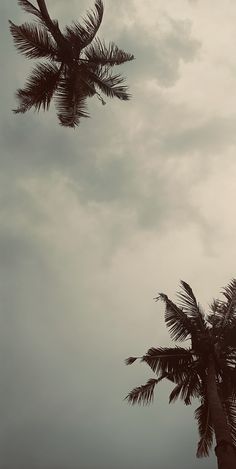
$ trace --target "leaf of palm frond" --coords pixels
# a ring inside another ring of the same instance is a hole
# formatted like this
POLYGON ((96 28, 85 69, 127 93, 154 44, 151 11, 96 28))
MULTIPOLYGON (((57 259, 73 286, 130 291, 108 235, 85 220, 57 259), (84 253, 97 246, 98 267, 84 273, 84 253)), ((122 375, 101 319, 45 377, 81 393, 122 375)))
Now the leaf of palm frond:
MULTIPOLYGON (((236 365, 236 347, 231 345, 226 344, 227 346, 227 356, 226 354, 227 363, 229 363, 232 368, 232 365, 235 369, 236 365)), ((235 340, 235 337, 234 338, 235 340)))
POLYGON ((31 74, 26 83, 25 88, 17 90, 16 96, 19 101, 19 107, 13 112, 18 113, 24 113, 34 106, 37 111, 42 107, 44 110, 49 109, 50 103, 57 86, 61 71, 56 65, 50 64, 45 64, 41 63, 36 66, 33 70, 31 74))
POLYGON ((128 365, 132 364, 139 358, 135 357, 127 357, 129 358, 125 359, 125 364, 128 365))
POLYGON ((231 435, 233 442, 233 443, 236 447, 236 403, 234 399, 228 399, 224 401, 224 406, 226 413, 228 423, 230 430, 231 435))
POLYGON ((130 99, 131 95, 127 93, 128 87, 120 84, 124 82, 124 78, 119 75, 113 75, 109 74, 107 70, 99 70, 95 73, 90 70, 88 73, 90 78, 99 89, 107 96, 112 98, 116 97, 121 100, 125 101, 130 99))
POLYGON ((20 26, 15 25, 13 22, 9 21, 10 25, 10 30, 13 37, 14 43, 19 52, 23 54, 28 58, 32 59, 39 58, 46 58, 55 59, 57 52, 55 43, 49 35, 46 29, 37 26, 29 23, 25 23, 20 26))
POLYGON ((181 280, 181 285, 182 291, 177 293, 179 300, 179 304, 180 308, 188 314, 194 321, 199 330, 200 331, 205 332, 206 328, 206 326, 203 313, 200 306, 199 305, 191 288, 186 282, 182 281, 181 280))
POLYGON ((150 367, 156 374, 170 373, 174 377, 172 378, 177 382, 185 377, 188 372, 188 368, 193 362, 193 357, 191 351, 180 347, 175 347, 173 348, 150 348, 147 353, 143 356, 141 361, 146 362, 150 367))
POLYGON ((188 373, 183 379, 180 383, 177 384, 170 394, 169 399, 169 403, 174 402, 179 398, 183 400, 185 400, 184 401, 186 405, 190 405, 192 399, 199 396, 201 384, 197 373, 195 368, 191 370, 191 367, 188 368, 188 373))
POLYGON ((224 288, 223 292, 222 292, 225 297, 227 301, 225 305, 225 310, 221 310, 224 315, 222 326, 224 328, 232 322, 232 320, 236 319, 236 279, 232 279, 232 281, 224 288))
POLYGON ((221 303, 223 302, 218 299, 213 299, 212 303, 210 305, 210 309, 212 313, 213 314, 217 314, 217 313, 220 308, 221 303))
POLYGON ((181 309, 170 300, 166 294, 160 293, 156 300, 160 300, 164 302, 166 307, 165 316, 165 321, 170 331, 170 335, 172 339, 178 341, 182 341, 192 336, 196 335, 197 330, 194 324, 184 311, 181 309))
POLYGON ((18 0, 18 3, 22 8, 25 12, 32 14, 39 18, 41 21, 42 17, 41 12, 30 2, 27 0, 18 0))
POLYGON ((219 299, 214 299, 210 305, 210 312, 207 317, 207 322, 209 322, 214 328, 218 326, 221 320, 221 313, 220 313, 222 305, 222 301, 218 300, 219 299))
POLYGON ((208 456, 212 446, 213 442, 213 438, 214 432, 211 420, 209 407, 207 401, 203 399, 202 403, 195 411, 195 417, 198 423, 198 429, 200 437, 200 441, 199 441, 196 455, 198 458, 208 456))
POLYGON ((213 324, 215 329, 219 336, 223 334, 230 327, 236 322, 236 279, 233 279, 223 290, 222 292, 226 300, 222 301, 220 300, 216 300, 212 303, 211 308, 213 314, 209 315, 208 320, 213 324))
POLYGON ((158 379, 149 379, 145 385, 142 385, 135 388, 127 395, 125 399, 132 405, 137 404, 149 405, 153 400, 155 387, 159 382, 165 378, 166 378, 166 374, 164 374, 158 379))
POLYGON ((192 373, 189 371, 186 382, 186 385, 183 387, 181 395, 181 399, 183 399, 186 405, 190 405, 192 403, 192 399, 199 397, 200 390, 201 386, 201 382, 198 375, 197 371, 194 369, 192 373))
POLYGON ((79 82, 78 73, 72 72, 68 77, 61 79, 55 97, 55 101, 56 107, 58 111, 58 117, 61 125, 67 127, 71 127, 73 128, 79 125, 81 117, 90 117, 86 111, 86 99, 87 95, 84 90, 81 83, 79 82))
POLYGON ((96 39, 90 46, 85 49, 84 53, 88 60, 98 65, 107 65, 111 66, 115 65, 119 65, 125 62, 130 61, 134 59, 134 55, 127 53, 120 49, 112 42, 106 47, 105 43, 99 40, 100 39, 96 39))
POLYGON ((67 39, 72 43, 75 48, 78 48, 78 53, 82 49, 90 44, 95 37, 100 26, 102 21, 104 8, 103 9, 103 4, 101 0, 95 0, 95 11, 91 11, 87 12, 87 17, 83 19, 83 24, 78 23, 74 22, 71 27, 66 27, 66 31, 65 35, 67 39))
POLYGON ((184 385, 184 381, 182 381, 176 385, 171 392, 169 396, 169 403, 175 402, 179 397, 182 390, 182 388, 184 385))
POLYGON ((225 286, 222 292, 226 299, 230 302, 234 299, 236 298, 236 279, 232 279, 226 287, 225 286))

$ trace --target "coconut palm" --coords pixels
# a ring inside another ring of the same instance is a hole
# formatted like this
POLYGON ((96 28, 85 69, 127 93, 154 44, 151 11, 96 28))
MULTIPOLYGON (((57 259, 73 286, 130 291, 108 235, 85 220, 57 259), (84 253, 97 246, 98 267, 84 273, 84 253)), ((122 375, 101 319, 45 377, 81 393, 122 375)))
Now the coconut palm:
POLYGON ((121 75, 112 73, 112 68, 125 62, 133 60, 134 56, 121 50, 112 42, 107 46, 95 36, 101 24, 103 16, 103 4, 101 0, 95 0, 95 11, 89 11, 81 23, 75 22, 62 32, 57 21, 51 19, 46 6, 45 0, 37 0, 37 7, 27 0, 18 0, 19 5, 28 13, 32 14, 37 21, 33 23, 25 23, 19 26, 10 21, 10 29, 16 48, 29 59, 45 59, 36 65, 23 88, 18 90, 16 94, 19 104, 16 113, 24 113, 32 108, 48 110, 53 97, 61 126, 74 127, 78 125, 81 117, 89 117, 86 108, 86 99, 95 95, 105 104, 100 92, 109 97, 116 97, 123 101, 128 100, 130 96, 127 91, 127 86, 123 85, 124 80, 121 75))
POLYGON ((197 450, 197 457, 207 456, 212 446, 214 436, 216 441, 215 451, 218 461, 218 469, 231 469, 236 468, 236 320, 236 281, 234 278, 223 290, 223 299, 213 301, 209 308, 209 313, 206 315, 197 301, 191 288, 187 283, 182 281, 177 304, 173 303, 166 294, 160 293, 156 299, 165 303, 165 321, 170 333, 171 338, 178 343, 174 347, 159 347, 151 348, 141 357, 131 357, 126 360, 126 364, 132 364, 138 359, 150 366, 156 376, 143 385, 134 388, 126 398, 130 404, 150 404, 153 400, 155 388, 159 382, 166 379, 175 384, 169 398, 169 403, 173 402, 178 398, 182 399, 186 405, 190 405, 194 399, 200 399, 200 405, 195 411, 200 437, 197 450), (189 340, 191 345, 187 348, 181 347, 178 342, 189 340))

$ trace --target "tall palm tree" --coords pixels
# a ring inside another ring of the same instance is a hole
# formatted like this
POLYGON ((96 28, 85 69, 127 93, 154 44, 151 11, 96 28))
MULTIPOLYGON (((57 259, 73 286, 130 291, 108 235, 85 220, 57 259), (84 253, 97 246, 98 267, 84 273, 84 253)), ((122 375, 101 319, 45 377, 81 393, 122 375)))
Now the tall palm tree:
POLYGON ((107 45, 96 37, 97 32, 101 24, 103 16, 103 4, 101 0, 95 0, 95 11, 89 11, 81 23, 75 22, 70 26, 66 27, 62 34, 57 21, 51 19, 49 15, 45 0, 37 0, 38 8, 27 0, 18 0, 18 4, 28 13, 32 14, 36 18, 36 23, 25 23, 19 26, 10 21, 10 29, 16 48, 29 59, 44 59, 44 61, 37 64, 28 79, 24 88, 18 90, 16 94, 19 104, 16 113, 24 113, 33 107, 37 112, 41 108, 48 110, 53 97, 61 126, 74 127, 78 125, 81 117, 89 117, 86 111, 86 99, 95 95, 105 104, 100 92, 109 97, 116 97, 124 101, 130 98, 126 87, 123 83, 124 79, 118 74, 113 74, 111 69, 115 66, 134 59, 134 55, 124 52, 112 42, 107 45))
POLYGON ((166 294, 160 293, 156 299, 165 302, 165 321, 172 339, 177 342, 190 340, 190 348, 183 348, 177 344, 173 347, 159 347, 151 348, 141 357, 131 357, 126 360, 126 364, 132 364, 138 359, 150 366, 157 377, 149 379, 147 383, 133 389, 126 398, 130 404, 149 404, 153 401, 155 387, 160 381, 167 379, 173 383, 174 387, 169 397, 169 403, 173 402, 178 398, 182 399, 186 405, 190 405, 193 399, 200 399, 200 405, 195 411, 200 437, 197 450, 197 457, 207 456, 212 445, 214 436, 216 441, 215 451, 218 461, 218 469, 236 469, 236 328, 236 281, 234 278, 223 290, 223 300, 214 300, 209 309, 209 313, 206 315, 197 301, 191 288, 186 282, 182 281, 177 304, 173 303, 166 294))

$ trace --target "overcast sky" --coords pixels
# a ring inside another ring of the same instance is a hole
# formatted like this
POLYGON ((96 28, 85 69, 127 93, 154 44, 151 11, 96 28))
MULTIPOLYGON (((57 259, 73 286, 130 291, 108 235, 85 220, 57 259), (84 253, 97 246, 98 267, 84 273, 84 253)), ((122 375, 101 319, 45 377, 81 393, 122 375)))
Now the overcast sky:
MULTIPOLYGON (((8 27, 8 18, 19 24, 30 19, 18 8, 16 0, 1 0, 0 11, 1 33, 1 70, 0 253, 0 295, 1 301, 0 346, 1 405, 0 414, 0 469, 186 469, 212 469, 216 467, 214 455, 209 459, 196 460, 197 432, 192 407, 185 407, 183 403, 168 406, 169 385, 161 386, 151 407, 131 407, 123 400, 128 391, 153 376, 151 370, 142 365, 124 366, 126 356, 143 354, 151 346, 171 344, 163 319, 163 305, 154 303, 153 298, 160 291, 174 297, 181 278, 190 283, 204 308, 236 274, 236 222, 235 211, 236 189, 236 4, 234 0, 202 0, 106 0, 104 18, 99 37, 113 41, 136 56, 136 60, 122 67, 134 99, 128 103, 108 100, 105 107, 95 98, 88 104, 92 119, 85 119, 76 131, 58 126, 54 109, 49 113, 28 113, 23 116, 13 115, 15 89, 23 85, 31 64, 14 50, 8 27)), ((49 13, 63 25, 79 17, 92 2, 84 0, 48 0, 49 13)))

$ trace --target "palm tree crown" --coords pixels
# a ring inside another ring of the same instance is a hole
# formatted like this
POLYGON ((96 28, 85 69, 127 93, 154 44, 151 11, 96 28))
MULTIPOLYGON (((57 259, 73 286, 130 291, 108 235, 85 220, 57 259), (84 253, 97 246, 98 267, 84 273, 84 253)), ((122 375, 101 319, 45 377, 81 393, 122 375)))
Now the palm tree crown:
POLYGON ((112 42, 107 46, 102 41, 95 37, 102 21, 103 15, 103 4, 101 0, 95 0, 95 10, 88 12, 82 23, 74 22, 71 26, 67 26, 62 34, 57 21, 51 20, 44 0, 37 0, 38 8, 27 0, 18 0, 19 5, 28 13, 34 15, 36 23, 25 23, 19 26, 10 21, 10 29, 15 45, 20 53, 24 54, 28 59, 44 59, 44 61, 37 64, 28 79, 23 89, 18 89, 16 94, 19 104, 18 108, 13 111, 17 113, 24 113, 33 107, 37 111, 41 108, 48 110, 53 97, 60 124, 69 127, 74 127, 78 125, 81 117, 89 117, 86 108, 86 99, 95 95, 105 104, 100 92, 109 97, 116 97, 122 100, 128 100, 130 96, 127 91, 127 86, 123 85, 124 80, 121 75, 112 73, 111 69, 115 66, 134 59, 134 56, 121 50, 112 42))
MULTIPOLYGON (((165 321, 173 340, 179 342, 189 339, 191 344, 189 348, 184 348, 178 345, 171 347, 159 347, 151 348, 141 357, 131 357, 126 360, 126 364, 132 364, 138 359, 148 364, 157 377, 148 380, 146 384, 134 388, 126 398, 130 404, 149 404, 153 401, 155 386, 164 379, 170 380, 174 385, 169 397, 169 403, 173 402, 178 398, 182 399, 186 405, 191 404, 193 399, 198 398, 201 405, 196 409, 195 414, 198 425, 200 440, 198 444, 197 457, 207 456, 212 445, 214 436, 219 447, 225 444, 236 448, 236 406, 235 402, 236 392, 236 280, 232 280, 223 290, 224 300, 214 300, 207 316, 202 310, 196 299, 190 286, 185 282, 181 281, 181 290, 178 294, 178 304, 173 303, 166 294, 160 293, 156 299, 165 302, 165 321), (223 435, 223 425, 225 431, 223 435)), ((218 467, 233 467, 224 465, 218 467)))

